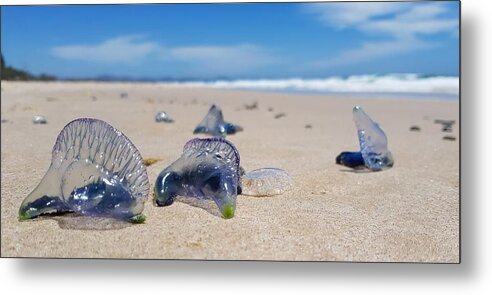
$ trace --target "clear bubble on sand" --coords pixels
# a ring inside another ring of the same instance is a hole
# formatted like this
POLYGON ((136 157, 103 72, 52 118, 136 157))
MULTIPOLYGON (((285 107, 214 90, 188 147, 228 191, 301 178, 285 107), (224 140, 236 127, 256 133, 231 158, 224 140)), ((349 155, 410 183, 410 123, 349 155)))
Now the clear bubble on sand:
POLYGON ((144 218, 141 214, 149 191, 149 185, 147 173, 141 157, 137 149, 125 135, 104 121, 93 119, 84 118, 75 120, 66 125, 58 136, 52 151, 52 162, 47 172, 38 185, 25 199, 22 203, 19 210, 19 219, 24 220, 34 218, 42 214, 73 212, 82 216, 107 217, 138 222, 143 222, 144 218))
POLYGON ((233 144, 226 140, 221 138, 209 138, 203 139, 195 138, 186 143, 180 158, 166 168, 158 175, 155 186, 154 201, 157 206, 168 206, 172 204, 177 196, 182 196, 191 197, 197 199, 210 199, 214 201, 224 218, 233 218, 236 206, 236 199, 240 182, 240 176, 239 165, 240 159, 238 151, 233 144))
POLYGON ((282 194, 287 191, 292 187, 292 180, 287 172, 281 169, 275 168, 263 168, 259 169, 253 170, 244 174, 241 179, 242 187, 242 195, 259 196, 271 196, 278 195, 282 194))
POLYGON ((37 115, 33 117, 32 122, 35 124, 47 124, 47 121, 45 117, 40 115, 37 115))
POLYGON ((205 117, 198 125, 194 130, 194 134, 202 133, 209 134, 213 136, 222 137, 236 133, 243 130, 243 128, 237 125, 230 123, 224 121, 222 111, 219 106, 213 105, 205 117))
POLYGON ((336 159, 336 163, 342 165, 356 169, 367 168, 373 171, 379 171, 393 166, 394 162, 391 152, 388 149, 388 145, 387 138, 384 132, 377 123, 374 122, 363 110, 360 106, 355 106, 353 109, 353 116, 357 129, 360 147, 360 152, 342 152, 336 159))
POLYGON ((155 117, 155 121, 158 122, 173 123, 174 121, 168 114, 162 111, 161 111, 157 113, 155 117))

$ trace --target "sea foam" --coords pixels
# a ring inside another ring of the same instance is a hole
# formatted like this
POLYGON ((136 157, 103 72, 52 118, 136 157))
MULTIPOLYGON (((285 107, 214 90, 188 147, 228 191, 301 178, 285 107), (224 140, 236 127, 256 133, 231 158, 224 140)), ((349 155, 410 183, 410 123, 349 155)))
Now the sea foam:
POLYGON ((232 89, 245 89, 271 91, 287 91, 308 92, 331 93, 404 93, 427 94, 459 96, 459 77, 451 76, 423 76, 416 74, 391 74, 389 75, 357 75, 345 77, 330 77, 322 79, 303 79, 299 78, 283 79, 258 79, 202 81, 172 83, 175 85, 183 86, 206 87, 232 89))

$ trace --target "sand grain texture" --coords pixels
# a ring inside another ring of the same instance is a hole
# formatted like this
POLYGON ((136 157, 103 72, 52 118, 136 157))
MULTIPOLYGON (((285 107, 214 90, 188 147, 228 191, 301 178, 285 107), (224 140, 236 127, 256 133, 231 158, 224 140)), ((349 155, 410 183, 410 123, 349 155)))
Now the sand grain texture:
POLYGON ((3 257, 86 257, 125 258, 281 260, 419 262, 459 262, 459 107, 457 101, 385 100, 307 95, 174 87, 157 84, 2 82, 1 103, 1 118, 9 121, 1 124, 1 251, 3 257), (68 229, 55 218, 44 218, 23 222, 17 221, 17 212, 22 201, 34 188, 47 170, 51 160, 51 150, 58 134, 65 124, 78 117, 91 117, 105 120, 128 136, 139 149, 144 158, 155 158, 160 160, 147 168, 152 188, 159 172, 179 156, 186 141, 194 137, 192 131, 214 102, 222 107, 226 121, 244 126, 244 131, 228 137, 240 151, 242 165, 247 171, 264 167, 276 167, 288 170, 294 181, 294 188, 283 195, 263 198, 238 196, 236 217, 225 220, 202 209, 178 202, 167 208, 153 207, 150 196, 145 208, 146 223, 107 230, 86 230, 68 229), (362 105, 366 111, 387 133, 396 165, 391 169, 376 173, 357 173, 335 164, 335 158, 340 152, 358 150, 358 143, 350 109, 357 104, 362 105), (440 125, 434 124, 433 119, 449 119, 458 121, 449 135, 456 136, 456 141, 444 141, 440 125), (153 118, 158 111, 164 111, 177 121, 172 124, 156 123, 153 118), (48 125, 32 125, 31 118, 38 114, 46 116, 48 125), (244 106, 258 100, 258 110, 245 110, 244 106), (410 132, 411 125, 420 125, 421 132, 410 132), (287 115, 278 119, 273 118, 277 111, 287 115), (120 98, 120 92, 128 92, 128 98, 120 98))

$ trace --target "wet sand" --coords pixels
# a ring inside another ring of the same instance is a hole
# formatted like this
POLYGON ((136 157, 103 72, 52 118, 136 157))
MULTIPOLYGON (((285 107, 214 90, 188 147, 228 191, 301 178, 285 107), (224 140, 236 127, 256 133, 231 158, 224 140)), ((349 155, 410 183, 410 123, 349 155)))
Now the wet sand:
POLYGON ((3 257, 82 257, 115 258, 281 260, 412 262, 459 262, 459 106, 457 101, 407 100, 374 99, 195 88, 183 88, 154 84, 39 82, 2 82, 1 108, 1 138, 1 253, 3 257), (214 102, 221 106, 226 120, 244 127, 244 131, 226 138, 235 144, 241 155, 241 164, 247 171, 264 167, 277 167, 287 170, 294 179, 294 188, 283 195, 263 198, 238 196, 235 218, 226 220, 202 208, 181 201, 164 208, 153 207, 150 196, 143 213, 148 217, 145 224, 108 227, 104 224, 97 230, 84 230, 77 227, 76 219, 60 216, 43 218, 22 222, 17 221, 17 212, 22 201, 40 181, 51 161, 51 151, 57 135, 66 123, 78 117, 91 117, 105 120, 130 138, 145 158, 159 160, 147 168, 152 189, 158 173, 179 156, 186 141, 194 137, 192 131, 214 102), (359 147, 350 109, 357 103, 386 131, 395 161, 394 168, 376 173, 359 173, 335 164, 335 157, 342 151, 355 151, 359 147), (171 124, 156 123, 153 118, 158 111, 164 111, 177 121, 171 124), (442 125, 433 123, 435 119, 456 120, 451 132, 441 132, 442 125), (46 116, 47 125, 32 125, 32 117, 39 114, 46 116), (244 106, 258 102, 258 108, 247 110, 244 106), (420 131, 409 131, 414 124, 420 127, 420 131), (456 140, 444 140, 443 136, 454 136, 456 140), (127 98, 120 97, 122 92, 128 92, 127 98))

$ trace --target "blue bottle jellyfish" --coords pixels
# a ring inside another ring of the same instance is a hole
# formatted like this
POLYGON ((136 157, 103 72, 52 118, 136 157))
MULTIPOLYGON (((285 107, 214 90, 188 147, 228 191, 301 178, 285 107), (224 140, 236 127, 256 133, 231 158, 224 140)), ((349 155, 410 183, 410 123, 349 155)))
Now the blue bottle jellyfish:
POLYGON ((231 135, 243 130, 243 128, 237 125, 230 123, 224 121, 222 111, 219 106, 213 105, 205 117, 198 125, 194 130, 194 134, 202 133, 207 134, 218 137, 224 137, 227 135, 231 135))
POLYGON ((39 184, 25 199, 22 203, 19 210, 19 220, 25 220, 35 218, 42 214, 72 212, 86 216, 107 217, 128 220, 134 222, 143 222, 145 218, 141 215, 149 190, 149 184, 146 169, 142 159, 137 149, 125 135, 104 121, 93 119, 84 118, 75 120, 66 125, 58 136, 52 151, 52 162, 47 172, 39 184))
POLYGON ((157 122, 174 123, 174 119, 173 119, 166 113, 162 111, 161 111, 157 113, 155 117, 155 121, 157 122))
POLYGON ((377 123, 374 122, 363 110, 360 106, 355 106, 353 109, 353 116, 357 129, 360 147, 360 152, 343 152, 336 157, 336 163, 342 165, 356 169, 368 168, 373 171, 379 171, 393 166, 394 162, 391 152, 388 149, 388 145, 387 138, 384 132, 377 123))
POLYGON ((34 116, 32 120, 33 124, 47 124, 47 121, 45 117, 40 115, 35 115, 37 116, 34 116))
POLYGON ((239 166, 240 160, 239 153, 233 144, 226 140, 221 138, 209 138, 203 139, 195 138, 186 143, 184 147, 182 156, 166 168, 158 175, 155 186, 154 197, 154 201, 157 206, 168 206, 172 204, 177 196, 184 196, 202 199, 210 199, 215 202, 224 218, 233 218, 236 207, 236 198, 240 183, 240 173, 239 166))

